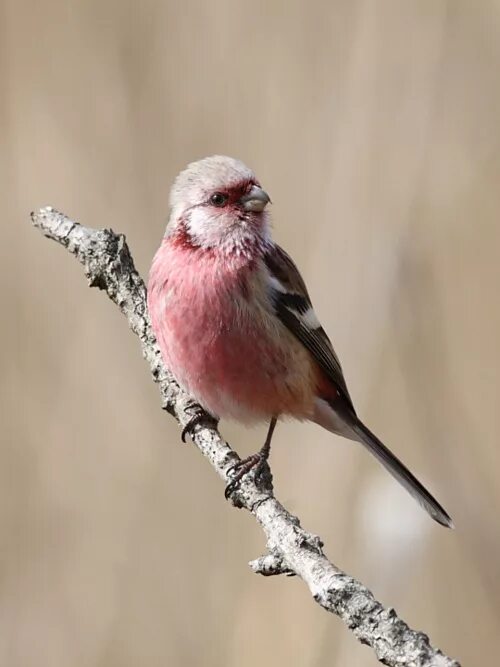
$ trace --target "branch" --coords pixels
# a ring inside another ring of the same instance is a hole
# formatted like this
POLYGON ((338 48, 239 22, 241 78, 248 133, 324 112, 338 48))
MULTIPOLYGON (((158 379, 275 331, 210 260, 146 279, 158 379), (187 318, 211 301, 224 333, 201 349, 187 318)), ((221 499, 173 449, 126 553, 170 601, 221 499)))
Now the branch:
MULTIPOLYGON (((266 534, 268 554, 250 563, 254 572, 269 576, 278 574, 297 575, 306 583, 315 601, 328 611, 339 616, 361 643, 371 646, 381 664, 396 667, 460 667, 459 663, 433 647, 424 633, 412 630, 400 619, 392 608, 384 608, 362 584, 337 568, 323 555, 321 539, 305 531, 297 518, 287 511, 274 496, 270 470, 258 480, 248 475, 232 498, 233 504, 252 513, 266 534)), ((125 316, 131 329, 139 338, 144 356, 161 394, 162 406, 184 427, 192 416, 192 401, 183 391, 163 364, 150 323, 146 303, 146 286, 136 270, 124 236, 109 230, 97 230, 80 225, 48 206, 31 215, 33 224, 47 237, 66 247, 83 265, 90 286, 104 290, 125 316)), ((194 443, 216 471, 226 482, 231 481, 227 471, 239 458, 235 451, 222 439, 211 417, 207 415, 194 429, 192 437, 194 443)))

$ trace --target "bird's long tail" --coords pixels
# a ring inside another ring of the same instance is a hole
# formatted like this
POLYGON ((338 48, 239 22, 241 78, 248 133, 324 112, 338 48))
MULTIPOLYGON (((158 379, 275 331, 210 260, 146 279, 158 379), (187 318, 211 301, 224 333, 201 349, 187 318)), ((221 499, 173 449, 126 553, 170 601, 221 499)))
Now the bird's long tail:
POLYGON ((444 526, 452 528, 453 522, 445 510, 408 469, 356 416, 352 408, 342 403, 337 399, 333 404, 327 400, 318 397, 315 402, 315 409, 313 421, 332 432, 362 443, 388 471, 413 497, 433 519, 444 526))
POLYGON ((446 511, 399 459, 358 419, 350 426, 357 438, 375 457, 388 471, 413 497, 427 512, 435 521, 446 527, 453 528, 453 523, 451 518, 446 511))

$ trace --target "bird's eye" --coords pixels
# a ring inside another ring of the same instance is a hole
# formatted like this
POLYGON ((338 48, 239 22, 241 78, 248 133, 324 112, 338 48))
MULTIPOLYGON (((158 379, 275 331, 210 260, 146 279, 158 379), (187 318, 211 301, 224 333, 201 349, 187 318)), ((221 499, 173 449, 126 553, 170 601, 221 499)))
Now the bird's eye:
POLYGON ((210 198, 210 203, 213 205, 217 207, 224 207, 229 197, 225 194, 220 192, 215 192, 210 198))

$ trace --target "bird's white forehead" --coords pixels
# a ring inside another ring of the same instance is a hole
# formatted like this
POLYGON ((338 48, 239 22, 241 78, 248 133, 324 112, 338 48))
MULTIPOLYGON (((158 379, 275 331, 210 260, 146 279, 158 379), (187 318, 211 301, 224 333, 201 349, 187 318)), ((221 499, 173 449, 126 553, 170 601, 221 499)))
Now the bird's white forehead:
POLYGON ((239 160, 230 157, 215 155, 189 164, 176 178, 170 194, 170 204, 173 209, 181 204, 193 204, 202 201, 208 192, 224 189, 245 180, 255 180, 255 173, 239 160))

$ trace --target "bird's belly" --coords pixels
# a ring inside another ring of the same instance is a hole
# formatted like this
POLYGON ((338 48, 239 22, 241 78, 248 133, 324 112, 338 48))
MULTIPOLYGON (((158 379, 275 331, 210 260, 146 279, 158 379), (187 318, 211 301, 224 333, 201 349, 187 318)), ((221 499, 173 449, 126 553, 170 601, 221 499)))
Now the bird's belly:
POLYGON ((277 322, 271 322, 270 317, 246 309, 239 304, 225 302, 215 307, 213 301, 206 305, 201 303, 171 303, 165 312, 160 343, 165 362, 184 389, 214 415, 249 423, 268 419, 271 415, 289 414, 299 418, 309 418, 313 412, 313 383, 311 363, 307 352, 297 340, 277 322))

